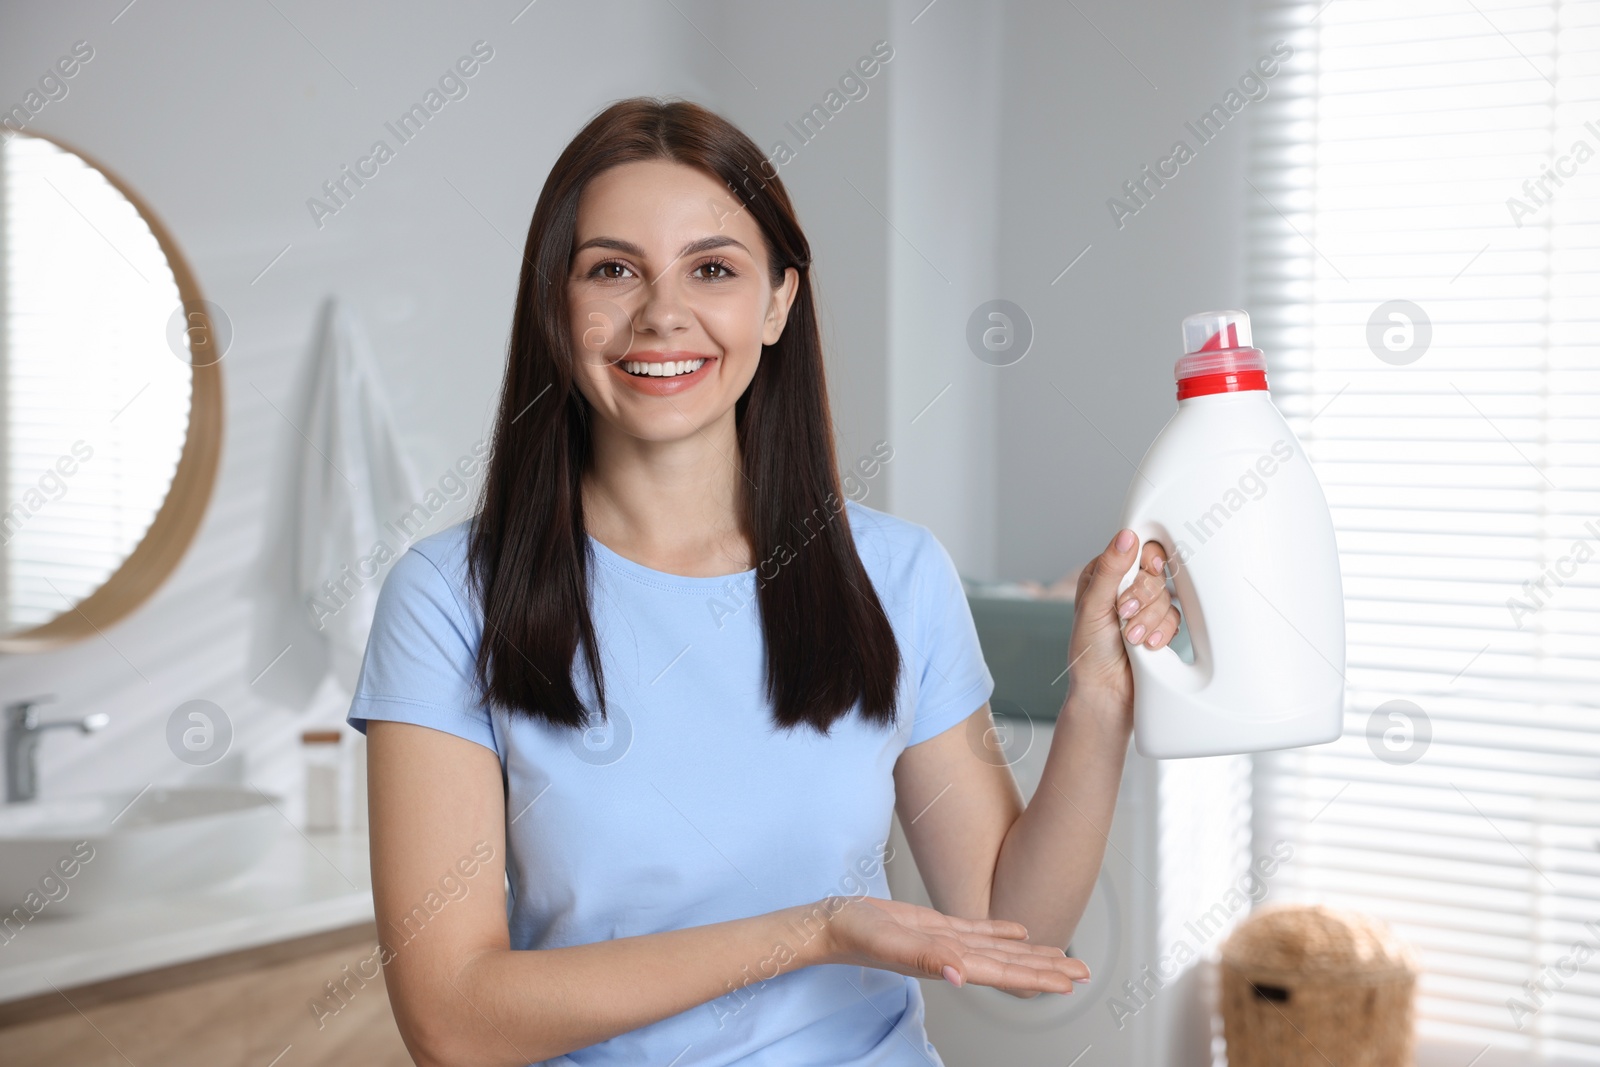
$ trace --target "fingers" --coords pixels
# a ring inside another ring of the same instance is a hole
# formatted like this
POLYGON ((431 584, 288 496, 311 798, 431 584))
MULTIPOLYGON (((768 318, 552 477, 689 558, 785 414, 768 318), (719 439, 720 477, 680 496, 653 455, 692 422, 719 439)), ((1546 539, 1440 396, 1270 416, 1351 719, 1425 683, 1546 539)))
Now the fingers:
POLYGON ((1177 608, 1169 606, 1166 615, 1155 631, 1159 636, 1156 645, 1149 646, 1153 648, 1169 643, 1176 635, 1181 619, 1181 614, 1177 608))
POLYGON ((1181 618, 1179 612, 1169 604, 1165 605, 1156 605, 1133 616, 1126 631, 1127 638, 1131 643, 1142 644, 1151 649, 1157 649, 1170 642, 1175 635, 1181 618))
POLYGON ((1075 984, 1089 980, 1089 969, 1083 961, 1068 957, 1060 947, 1026 942, 1027 930, 1022 924, 1007 920, 972 919, 947 915, 932 909, 894 900, 872 898, 871 907, 895 920, 887 935, 869 949, 868 957, 897 972, 944 979, 957 986, 973 983, 999 988, 1018 996, 1032 996, 1040 992, 1071 993, 1075 984))
POLYGON ((963 984, 977 984, 1001 988, 1013 993, 1048 992, 1070 995, 1077 984, 1089 980, 1088 968, 1079 960, 1059 955, 1052 960, 1046 957, 1000 954, 987 950, 976 950, 964 954, 958 968, 963 984))
POLYGON ((1082 960, 1068 957, 1060 947, 994 938, 979 934, 951 934, 937 939, 940 944, 936 956, 946 964, 951 958, 950 948, 956 948, 955 977, 947 973, 943 976, 956 985, 974 983, 996 987, 1017 996, 1031 996, 1041 992, 1071 993, 1075 985, 1089 981, 1090 970, 1082 960))
POLYGON ((1137 644, 1142 643, 1151 648, 1157 648, 1169 641, 1176 632, 1180 616, 1169 597, 1163 592, 1158 602, 1141 608, 1127 620, 1126 635, 1129 642, 1137 644))
POLYGON ((1141 555, 1141 569, 1133 581, 1116 599, 1117 615, 1123 622, 1128 641, 1155 649, 1169 642, 1177 630, 1179 615, 1165 584, 1164 571, 1165 559, 1160 545, 1153 542, 1146 545, 1141 555))
POLYGON ((1034 956, 1056 960, 1063 958, 1066 954, 1057 946, 996 938, 989 938, 982 935, 960 935, 960 940, 966 948, 1029 956, 1034 956))
POLYGON ((1145 543, 1140 554, 1142 571, 1147 571, 1158 576, 1164 574, 1164 550, 1158 542, 1153 541, 1145 543))
POLYGON ((1125 529, 1118 532, 1105 551, 1086 567, 1083 582, 1082 599, 1086 606, 1097 614, 1114 611, 1117 586, 1123 576, 1133 564, 1137 554, 1138 539, 1133 531, 1125 529))
POLYGON ((1010 965, 1063 974, 1075 982, 1087 982, 1090 976, 1089 969, 1083 961, 1066 955, 1064 951, 1054 946, 1037 946, 1000 945, 991 947, 975 947, 968 950, 968 956, 983 956, 1010 965), (1019 951, 1023 948, 1042 950, 1033 952, 1019 951))

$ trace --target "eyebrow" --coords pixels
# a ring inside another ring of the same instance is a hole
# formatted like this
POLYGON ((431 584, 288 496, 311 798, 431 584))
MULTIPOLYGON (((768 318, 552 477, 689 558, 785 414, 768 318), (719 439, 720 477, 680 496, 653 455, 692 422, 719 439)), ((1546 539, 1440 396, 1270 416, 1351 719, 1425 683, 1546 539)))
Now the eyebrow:
MULTIPOLYGON (((717 234, 698 239, 684 246, 676 258, 682 258, 720 247, 735 246, 749 254, 749 249, 741 242, 727 235, 717 234)), ((574 250, 574 254, 592 247, 613 249, 643 259, 647 257, 645 251, 634 243, 617 238, 602 236, 598 236, 582 243, 574 250)))

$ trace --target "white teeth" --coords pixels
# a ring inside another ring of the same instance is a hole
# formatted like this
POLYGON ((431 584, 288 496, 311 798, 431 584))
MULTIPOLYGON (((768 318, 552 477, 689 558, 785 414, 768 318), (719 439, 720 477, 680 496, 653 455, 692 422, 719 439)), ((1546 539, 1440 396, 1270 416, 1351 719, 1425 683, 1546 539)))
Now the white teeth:
POLYGON ((658 362, 636 361, 624 361, 623 366, 628 373, 642 376, 671 377, 695 372, 704 364, 705 359, 690 359, 692 360, 658 362))

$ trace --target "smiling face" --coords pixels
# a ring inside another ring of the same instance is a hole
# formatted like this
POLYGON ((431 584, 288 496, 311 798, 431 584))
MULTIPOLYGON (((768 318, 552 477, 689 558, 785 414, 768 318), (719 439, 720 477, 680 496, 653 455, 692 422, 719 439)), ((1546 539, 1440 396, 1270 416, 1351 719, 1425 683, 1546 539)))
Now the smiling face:
POLYGON ((689 437, 726 418, 731 428, 734 406, 755 374, 763 346, 777 342, 799 283, 797 270, 788 267, 779 286, 771 284, 766 246, 757 223, 723 184, 699 170, 662 159, 618 165, 590 181, 579 199, 572 265, 567 284, 573 348, 578 358, 577 386, 603 423, 637 439, 665 442, 689 437))

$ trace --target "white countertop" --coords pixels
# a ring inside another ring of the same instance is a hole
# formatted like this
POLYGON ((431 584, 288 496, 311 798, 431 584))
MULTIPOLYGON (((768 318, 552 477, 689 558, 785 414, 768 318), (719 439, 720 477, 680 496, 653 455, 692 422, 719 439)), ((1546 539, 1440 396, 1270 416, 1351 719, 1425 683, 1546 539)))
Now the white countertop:
POLYGON ((354 925, 373 919, 367 832, 302 833, 286 825, 257 864, 229 882, 184 896, 170 896, 79 916, 50 916, 48 908, 0 949, 0 1003, 90 983, 354 925))

